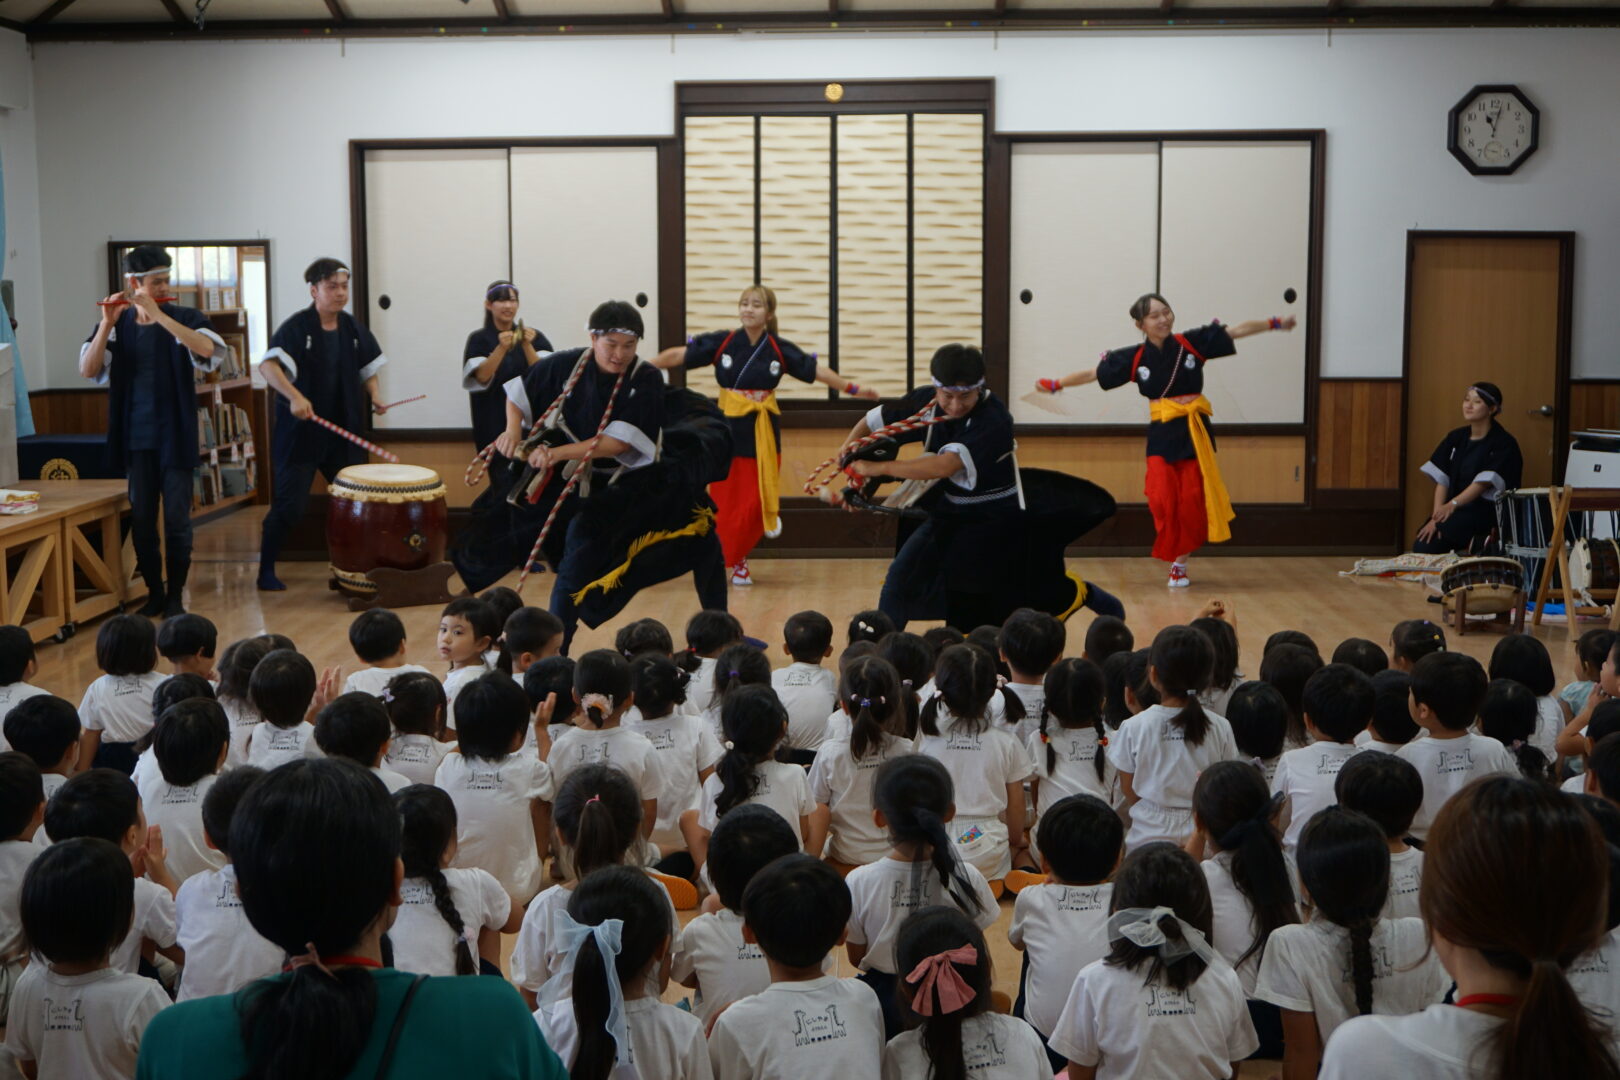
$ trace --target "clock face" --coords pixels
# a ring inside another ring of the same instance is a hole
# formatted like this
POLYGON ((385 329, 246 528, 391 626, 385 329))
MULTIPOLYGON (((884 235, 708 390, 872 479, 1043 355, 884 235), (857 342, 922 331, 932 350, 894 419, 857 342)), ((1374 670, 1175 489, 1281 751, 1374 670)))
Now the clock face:
POLYGON ((1448 150, 1475 175, 1511 174, 1537 149, 1539 134, 1539 110, 1514 86, 1480 86, 1473 89, 1450 112, 1448 128, 1448 150))

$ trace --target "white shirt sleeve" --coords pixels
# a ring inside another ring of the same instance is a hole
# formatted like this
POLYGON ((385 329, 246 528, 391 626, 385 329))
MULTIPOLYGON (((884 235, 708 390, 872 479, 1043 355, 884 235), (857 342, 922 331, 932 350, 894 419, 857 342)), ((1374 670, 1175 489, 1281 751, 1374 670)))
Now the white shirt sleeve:
POLYGON ((377 373, 382 367, 387 365, 389 361, 385 354, 380 353, 377 357, 360 369, 359 376, 362 381, 368 379, 377 373))
POLYGON ((165 888, 154 888, 154 900, 149 909, 147 918, 139 929, 141 934, 152 941, 159 948, 167 948, 175 945, 177 924, 175 898, 165 888))
POLYGON ((280 347, 272 347, 265 353, 260 362, 273 360, 279 364, 286 372, 289 379, 296 380, 299 368, 296 361, 280 347))
POLYGON ((1050 1048, 1080 1065, 1095 1066, 1100 1060, 1097 1037, 1098 1014, 1088 989, 1087 980, 1088 973, 1099 965, 1099 961, 1080 972, 1048 1041, 1050 1048))
POLYGON ((1264 949, 1254 997, 1292 1011, 1314 1014, 1315 1008, 1310 991, 1303 977, 1302 964, 1297 963, 1291 953, 1289 933, 1273 932, 1264 949))
POLYGON ((493 875, 478 868, 475 872, 475 884, 479 893, 485 920, 483 926, 488 929, 499 930, 505 925, 511 914, 512 901, 510 896, 493 875))
POLYGON ((508 400, 518 407, 521 413, 525 427, 533 424, 534 418, 532 414, 528 397, 522 377, 514 377, 503 384, 503 391, 508 400))
POLYGON ((462 385, 465 390, 474 393, 487 392, 493 384, 494 377, 492 374, 490 382, 480 382, 476 377, 476 370, 489 358, 485 356, 469 358, 464 364, 462 385))

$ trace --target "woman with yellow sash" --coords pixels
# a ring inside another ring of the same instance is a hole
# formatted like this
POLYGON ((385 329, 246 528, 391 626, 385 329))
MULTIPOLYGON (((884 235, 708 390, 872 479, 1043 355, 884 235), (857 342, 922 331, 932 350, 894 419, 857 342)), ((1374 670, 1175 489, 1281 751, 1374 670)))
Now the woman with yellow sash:
POLYGON ((1266 331, 1292 330, 1297 323, 1293 317, 1252 320, 1225 327, 1218 321, 1180 333, 1174 332, 1174 313, 1164 297, 1152 292, 1139 298, 1130 308, 1130 317, 1146 338, 1141 344, 1104 352, 1096 368, 1037 382, 1038 391, 1050 393, 1096 381, 1105 391, 1133 382, 1150 404, 1145 491, 1157 531, 1152 556, 1170 563, 1169 588, 1188 587, 1187 559, 1203 542, 1221 542, 1230 538, 1230 522, 1236 517, 1216 460, 1214 436, 1208 423, 1212 408, 1203 394, 1203 366, 1210 360, 1236 354, 1234 340, 1266 331))
POLYGON ((818 363, 816 353, 807 353, 778 335, 775 293, 758 283, 743 290, 739 302, 740 329, 707 333, 689 339, 687 345, 664 350, 652 361, 658 368, 699 368, 713 365, 720 388, 719 403, 732 429, 733 457, 727 479, 709 487, 718 509, 717 526, 731 585, 753 584, 746 558, 762 537, 779 533, 780 441, 780 411, 775 392, 784 373, 806 383, 819 382, 854 397, 875 400, 880 396, 840 377, 836 371, 818 363))

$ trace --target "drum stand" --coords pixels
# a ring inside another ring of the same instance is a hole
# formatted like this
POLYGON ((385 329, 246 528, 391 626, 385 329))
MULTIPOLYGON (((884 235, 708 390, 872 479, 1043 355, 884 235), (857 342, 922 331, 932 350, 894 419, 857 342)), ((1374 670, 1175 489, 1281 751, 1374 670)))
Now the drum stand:
MULTIPOLYGON (((365 578, 376 585, 375 592, 365 597, 349 595, 348 610, 359 611, 379 606, 392 609, 433 604, 442 605, 454 599, 471 595, 465 587, 454 593, 450 591, 449 580, 456 572, 453 564, 447 561, 414 570, 380 567, 366 572, 365 578)), ((339 590, 338 582, 334 578, 329 581, 329 588, 339 590)))
MULTIPOLYGON (((1522 590, 1516 593, 1511 615, 1507 612, 1500 612, 1489 623, 1508 623, 1513 633, 1522 633, 1524 629, 1525 608, 1528 601, 1528 595, 1522 590)), ((1448 597, 1454 618, 1456 631, 1459 636, 1469 633, 1470 623, 1467 603, 1469 588, 1457 589, 1453 599, 1448 597)))
MULTIPOLYGON (((1609 629, 1620 630, 1620 603, 1612 604, 1612 611, 1601 607, 1576 606, 1569 587, 1570 573, 1568 548, 1565 542, 1565 532, 1570 511, 1620 512, 1620 489, 1555 487, 1549 489, 1553 523, 1547 559, 1544 564, 1536 599, 1532 624, 1541 625, 1544 606, 1554 594, 1564 603, 1568 626, 1573 636, 1576 619, 1581 616, 1602 616, 1610 613, 1609 629), (1560 585, 1552 585, 1552 570, 1556 559, 1560 585)), ((1614 601, 1617 590, 1591 590, 1594 595, 1614 601)))

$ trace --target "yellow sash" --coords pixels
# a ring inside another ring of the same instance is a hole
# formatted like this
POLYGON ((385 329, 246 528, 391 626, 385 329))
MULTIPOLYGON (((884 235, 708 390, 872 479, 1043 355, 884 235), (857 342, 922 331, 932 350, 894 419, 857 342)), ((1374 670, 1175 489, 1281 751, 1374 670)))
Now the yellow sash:
POLYGON ((1235 517, 1228 490, 1221 476, 1213 445, 1203 419, 1213 414, 1211 403, 1201 395, 1185 404, 1164 397, 1150 402, 1150 416, 1154 422, 1164 422, 1180 417, 1186 417, 1196 457, 1202 475, 1209 542, 1216 543, 1228 540, 1231 536, 1229 524, 1235 517))
POLYGON ((768 392, 764 400, 759 401, 729 389, 720 388, 719 403, 724 415, 729 418, 743 417, 751 414, 755 415, 755 443, 759 492, 764 530, 768 533, 778 528, 779 510, 779 462, 771 415, 781 415, 774 391, 768 392))

